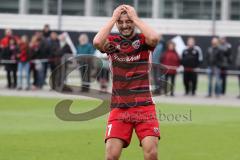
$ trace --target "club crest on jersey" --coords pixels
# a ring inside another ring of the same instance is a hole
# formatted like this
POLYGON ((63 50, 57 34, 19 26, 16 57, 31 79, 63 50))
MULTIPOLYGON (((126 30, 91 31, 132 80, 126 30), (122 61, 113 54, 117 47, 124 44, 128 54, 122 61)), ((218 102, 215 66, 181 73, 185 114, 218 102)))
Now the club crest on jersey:
POLYGON ((140 40, 136 40, 132 43, 132 47, 135 49, 138 49, 140 46, 140 40))

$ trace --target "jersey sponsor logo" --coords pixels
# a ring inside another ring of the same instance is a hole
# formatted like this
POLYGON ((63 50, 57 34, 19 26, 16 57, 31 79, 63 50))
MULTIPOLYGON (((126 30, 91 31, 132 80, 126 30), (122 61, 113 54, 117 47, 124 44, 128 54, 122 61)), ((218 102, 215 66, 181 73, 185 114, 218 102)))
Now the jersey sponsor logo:
POLYGON ((137 40, 133 42, 132 45, 134 49, 138 49, 140 46, 140 40, 137 40))
POLYGON ((118 57, 117 55, 114 55, 113 58, 118 61, 125 62, 131 62, 136 61, 140 59, 140 54, 139 54, 135 56, 118 57))

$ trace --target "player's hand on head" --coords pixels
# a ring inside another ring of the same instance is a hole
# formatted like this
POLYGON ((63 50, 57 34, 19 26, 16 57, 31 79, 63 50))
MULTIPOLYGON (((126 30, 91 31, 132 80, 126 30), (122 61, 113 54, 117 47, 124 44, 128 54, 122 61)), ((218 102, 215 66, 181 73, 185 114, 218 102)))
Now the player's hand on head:
POLYGON ((117 7, 113 12, 112 18, 116 21, 118 20, 121 14, 124 10, 123 5, 121 5, 117 7))
POLYGON ((124 12, 125 11, 126 11, 128 15, 131 20, 136 20, 134 19, 138 18, 136 10, 134 9, 135 8, 129 5, 123 5, 124 12))

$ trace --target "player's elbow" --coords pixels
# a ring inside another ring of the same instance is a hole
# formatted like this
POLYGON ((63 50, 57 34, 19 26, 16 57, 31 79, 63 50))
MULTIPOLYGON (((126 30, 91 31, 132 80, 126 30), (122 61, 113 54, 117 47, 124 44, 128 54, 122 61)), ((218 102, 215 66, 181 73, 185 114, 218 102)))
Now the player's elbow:
POLYGON ((158 35, 152 35, 148 37, 148 41, 147 39, 149 45, 152 46, 156 46, 160 39, 158 35))
POLYGON ((93 40, 93 44, 95 48, 100 49, 101 47, 101 41, 97 38, 95 37, 93 40))
POLYGON ((151 43, 157 44, 159 42, 160 38, 157 34, 156 35, 152 35, 150 38, 150 40, 153 42, 151 43))

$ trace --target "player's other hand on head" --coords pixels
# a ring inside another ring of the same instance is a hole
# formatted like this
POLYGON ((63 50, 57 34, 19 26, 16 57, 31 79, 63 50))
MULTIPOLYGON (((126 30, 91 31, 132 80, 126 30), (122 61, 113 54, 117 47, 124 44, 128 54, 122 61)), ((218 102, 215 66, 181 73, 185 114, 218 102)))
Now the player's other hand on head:
POLYGON ((124 10, 123 5, 121 5, 117 7, 113 12, 113 13, 112 17, 114 21, 117 21, 120 17, 121 14, 124 10))
POLYGON ((134 9, 135 8, 129 5, 123 5, 123 10, 127 12, 128 15, 131 20, 136 20, 134 19, 138 18, 136 10, 134 9))

